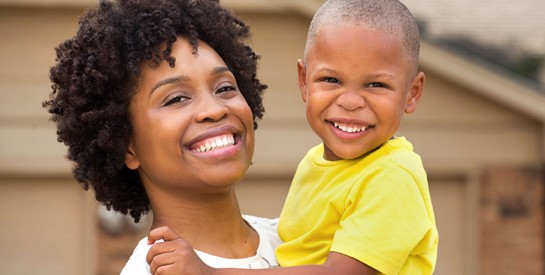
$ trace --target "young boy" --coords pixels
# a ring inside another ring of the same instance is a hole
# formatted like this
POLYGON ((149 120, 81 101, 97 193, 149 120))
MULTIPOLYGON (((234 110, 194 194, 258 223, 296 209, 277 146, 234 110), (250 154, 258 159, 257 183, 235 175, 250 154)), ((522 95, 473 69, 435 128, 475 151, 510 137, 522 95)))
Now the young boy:
POLYGON ((296 274, 432 274, 436 262, 438 235, 425 172, 420 157, 414 152, 411 144, 404 137, 395 137, 404 113, 414 112, 422 95, 425 75, 418 71, 419 37, 417 25, 409 10, 397 0, 328 0, 318 11, 311 22, 304 59, 297 62, 299 84, 301 95, 305 103, 308 122, 324 143, 309 150, 297 169, 280 218, 278 232, 284 243, 277 248, 276 255, 281 268, 257 270, 211 269, 198 262, 190 250, 176 255, 186 243, 165 227, 149 233, 150 242, 163 238, 167 242, 155 245, 147 256, 153 270, 162 269, 161 273, 183 267, 185 274, 296 274))

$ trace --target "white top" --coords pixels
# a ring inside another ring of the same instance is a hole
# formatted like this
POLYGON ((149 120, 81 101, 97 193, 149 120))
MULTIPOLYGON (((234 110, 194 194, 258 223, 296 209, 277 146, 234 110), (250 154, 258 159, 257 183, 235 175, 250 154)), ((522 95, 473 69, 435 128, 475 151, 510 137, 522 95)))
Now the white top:
MULTIPOLYGON (((278 236, 277 229, 278 219, 269 219, 246 215, 243 215, 244 220, 259 234, 259 245, 257 249, 256 255, 247 258, 235 259, 224 258, 216 256, 196 250, 195 251, 204 263, 212 267, 219 268, 241 268, 254 269, 274 267, 278 266, 274 253, 277 246, 282 242, 278 236)), ((139 242, 130 258, 121 272, 121 275, 151 275, 150 268, 146 261, 146 256, 151 246, 147 244, 147 236, 139 242)))

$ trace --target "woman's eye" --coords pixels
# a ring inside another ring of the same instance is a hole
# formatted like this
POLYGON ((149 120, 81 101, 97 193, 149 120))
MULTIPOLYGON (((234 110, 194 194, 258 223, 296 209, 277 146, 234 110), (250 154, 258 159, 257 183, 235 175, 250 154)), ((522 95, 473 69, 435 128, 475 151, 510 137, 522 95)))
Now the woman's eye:
POLYGON ((163 106, 169 106, 173 104, 179 103, 183 101, 187 100, 187 97, 181 95, 177 95, 177 96, 172 97, 166 100, 163 106))
POLYGON ((231 91, 235 91, 238 89, 234 86, 228 85, 230 86, 223 86, 219 88, 216 92, 217 93, 222 93, 231 91))

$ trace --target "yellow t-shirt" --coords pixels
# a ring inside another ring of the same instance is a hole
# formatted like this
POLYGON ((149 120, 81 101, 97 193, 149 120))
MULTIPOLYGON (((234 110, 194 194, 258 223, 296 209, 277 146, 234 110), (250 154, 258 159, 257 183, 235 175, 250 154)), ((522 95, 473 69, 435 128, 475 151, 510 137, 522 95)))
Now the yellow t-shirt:
POLYGON ((432 274, 436 262, 438 235, 426 175, 420 157, 414 152, 411 144, 404 137, 392 139, 373 152, 364 157, 351 160, 328 161, 323 158, 323 146, 319 145, 311 149, 300 163, 294 178, 280 217, 278 230, 281 238, 285 243, 280 245, 275 252, 280 266, 288 266, 324 263, 330 250, 341 253, 356 259, 374 268, 384 274, 432 274))

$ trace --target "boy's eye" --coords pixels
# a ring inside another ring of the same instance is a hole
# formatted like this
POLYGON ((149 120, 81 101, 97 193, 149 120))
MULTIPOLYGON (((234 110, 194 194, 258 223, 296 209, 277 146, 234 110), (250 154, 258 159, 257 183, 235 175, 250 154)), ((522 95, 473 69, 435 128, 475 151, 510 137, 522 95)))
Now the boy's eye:
POLYGON ((182 102, 188 99, 186 96, 178 95, 171 98, 167 99, 163 105, 164 106, 169 106, 178 103, 182 102))
POLYGON ((367 86, 367 87, 372 88, 378 88, 385 87, 387 86, 383 83, 377 82, 371 82, 373 83, 369 83, 367 86))
POLYGON ((320 81, 329 83, 333 83, 335 84, 340 82, 335 78, 331 77, 324 77, 320 79, 320 81))

